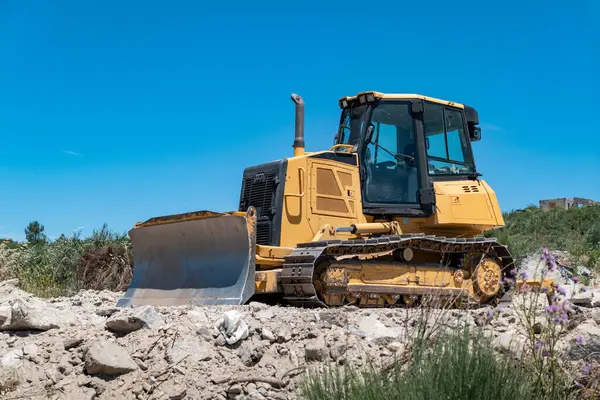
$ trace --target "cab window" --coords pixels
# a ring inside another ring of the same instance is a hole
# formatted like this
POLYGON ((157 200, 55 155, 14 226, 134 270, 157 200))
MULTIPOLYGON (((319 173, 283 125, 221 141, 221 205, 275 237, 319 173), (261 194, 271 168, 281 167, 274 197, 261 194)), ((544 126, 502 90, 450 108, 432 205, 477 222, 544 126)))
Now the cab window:
POLYGON ((428 167, 429 175, 442 175, 469 174, 474 172, 474 169, 467 142, 461 111, 459 110, 433 103, 426 102, 424 110, 424 130, 427 153, 428 167))

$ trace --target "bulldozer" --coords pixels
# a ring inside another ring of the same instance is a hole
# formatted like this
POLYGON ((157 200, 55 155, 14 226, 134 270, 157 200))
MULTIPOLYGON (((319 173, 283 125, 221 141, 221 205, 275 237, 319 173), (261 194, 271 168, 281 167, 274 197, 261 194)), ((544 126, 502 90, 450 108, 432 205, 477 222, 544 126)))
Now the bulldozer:
POLYGON ((188 305, 246 304, 254 295, 274 295, 293 306, 306 307, 333 307, 353 304, 362 307, 385 307, 403 304, 414 305, 427 296, 457 304, 484 305, 499 301, 507 288, 504 280, 514 267, 514 261, 506 246, 481 233, 505 225, 496 195, 476 169, 472 143, 481 140, 478 112, 472 106, 416 94, 394 94, 367 91, 338 99, 341 115, 331 149, 313 152, 305 151, 304 118, 305 101, 297 94, 290 95, 295 107, 295 134, 293 156, 246 168, 243 172, 238 210, 228 212, 200 211, 151 218, 136 224, 130 231, 134 262, 134 273, 129 288, 117 304, 122 307, 188 305))

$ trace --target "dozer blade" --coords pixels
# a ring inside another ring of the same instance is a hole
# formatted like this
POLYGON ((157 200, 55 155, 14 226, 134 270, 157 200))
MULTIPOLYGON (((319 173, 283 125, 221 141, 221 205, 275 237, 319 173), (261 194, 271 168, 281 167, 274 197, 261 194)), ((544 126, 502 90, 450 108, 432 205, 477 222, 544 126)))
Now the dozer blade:
POLYGON ((254 293, 255 283, 255 234, 256 210, 250 207, 246 213, 217 213, 205 211, 154 218, 136 225, 129 233, 133 247, 134 265, 134 272, 132 281, 124 296, 116 302, 118 307, 150 305, 156 306, 226 304, 234 305, 245 304, 254 293))

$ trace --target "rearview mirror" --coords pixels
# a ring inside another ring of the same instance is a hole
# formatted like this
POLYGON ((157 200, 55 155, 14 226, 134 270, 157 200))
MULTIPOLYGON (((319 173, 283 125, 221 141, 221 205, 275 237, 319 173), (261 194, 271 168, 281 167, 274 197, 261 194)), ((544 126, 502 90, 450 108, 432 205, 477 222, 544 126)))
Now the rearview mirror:
POLYGON ((477 141, 481 140, 481 128, 479 127, 474 127, 473 130, 471 138, 471 141, 477 141))

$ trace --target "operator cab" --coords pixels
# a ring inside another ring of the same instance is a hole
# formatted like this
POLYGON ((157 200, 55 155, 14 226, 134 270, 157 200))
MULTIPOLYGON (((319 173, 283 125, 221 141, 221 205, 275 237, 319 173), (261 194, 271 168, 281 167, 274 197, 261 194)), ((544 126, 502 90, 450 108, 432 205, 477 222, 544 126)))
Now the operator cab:
POLYGON ((364 214, 376 215, 427 216, 433 214, 435 198, 432 182, 438 180, 458 180, 477 179, 476 169, 470 142, 481 138, 477 113, 472 107, 420 95, 386 94, 375 92, 364 92, 352 97, 344 97, 338 102, 342 110, 339 129, 334 143, 351 145, 359 158, 364 214))

